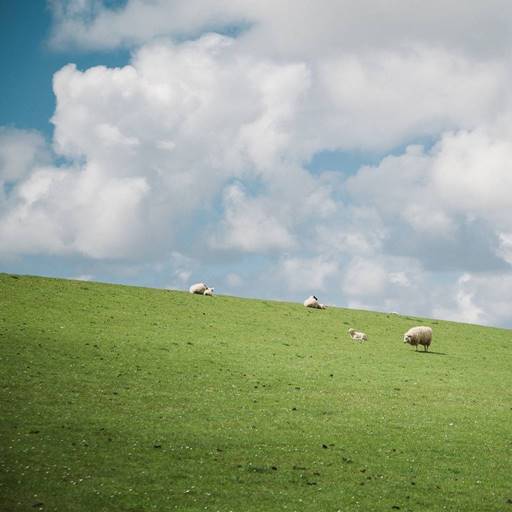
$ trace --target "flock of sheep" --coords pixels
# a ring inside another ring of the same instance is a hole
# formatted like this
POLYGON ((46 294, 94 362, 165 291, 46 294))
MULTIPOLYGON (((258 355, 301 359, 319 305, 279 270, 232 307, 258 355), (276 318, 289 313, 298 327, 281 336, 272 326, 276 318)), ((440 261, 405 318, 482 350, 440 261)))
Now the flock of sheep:
MULTIPOLYGON (((403 341, 413 346, 418 350, 418 345, 423 346, 424 351, 428 351, 432 341, 432 330, 430 327, 422 326, 417 326, 408 330, 404 335, 403 341)), ((313 295, 307 298, 304 302, 304 306, 307 307, 317 309, 327 309, 326 305, 319 302, 317 297, 313 295)), ((350 328, 347 332, 353 340, 360 342, 367 341, 368 337, 366 333, 350 328)))
MULTIPOLYGON (((418 349, 418 345, 423 346, 424 351, 428 351, 432 341, 432 330, 430 327, 422 326, 417 326, 410 329, 404 334, 403 341, 406 343, 416 347, 416 352, 418 349)), ((208 296, 213 296, 214 288, 208 287, 204 282, 193 284, 189 289, 190 293, 208 296)), ((307 298, 304 302, 304 306, 308 308, 319 309, 327 309, 326 305, 319 302, 317 297, 313 295, 307 298)), ((353 340, 360 342, 367 341, 369 337, 363 332, 350 328, 347 332, 353 340)))
MULTIPOLYGON (((416 347, 416 352, 418 349, 418 345, 424 346, 424 351, 428 351, 432 341, 432 328, 425 326, 416 326, 408 330, 404 335, 404 342, 416 347)), ((357 331, 351 327, 348 332, 352 339, 361 342, 366 341, 369 337, 363 332, 357 331)))

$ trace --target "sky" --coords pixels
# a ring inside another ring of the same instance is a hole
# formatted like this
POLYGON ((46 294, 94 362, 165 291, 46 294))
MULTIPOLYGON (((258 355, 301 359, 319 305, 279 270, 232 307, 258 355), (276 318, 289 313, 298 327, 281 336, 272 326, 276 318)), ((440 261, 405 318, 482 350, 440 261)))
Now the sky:
POLYGON ((435 0, 316 0, 53 0, 37 2, 0 1, 0 271, 186 290, 193 282, 204 281, 221 294, 301 302, 312 293, 326 304, 512 328, 512 4, 504 0, 475 1, 435 0))

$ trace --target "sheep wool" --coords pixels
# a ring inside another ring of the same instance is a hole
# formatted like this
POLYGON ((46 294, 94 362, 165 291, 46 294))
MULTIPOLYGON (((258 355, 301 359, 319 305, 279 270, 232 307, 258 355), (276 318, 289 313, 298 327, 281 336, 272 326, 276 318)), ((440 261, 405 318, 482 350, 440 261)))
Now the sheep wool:
POLYGON ((305 307, 317 309, 326 309, 327 306, 318 302, 318 298, 315 296, 310 296, 303 303, 305 307))
POLYGON ((432 341, 432 328, 425 326, 417 326, 408 330, 404 335, 403 340, 404 342, 416 347, 416 352, 418 349, 418 345, 422 345, 424 347, 424 351, 428 351, 432 341))
POLYGON ((189 289, 189 292, 193 294, 199 294, 203 295, 204 293, 208 288, 207 284, 200 282, 202 283, 197 283, 192 285, 189 289))

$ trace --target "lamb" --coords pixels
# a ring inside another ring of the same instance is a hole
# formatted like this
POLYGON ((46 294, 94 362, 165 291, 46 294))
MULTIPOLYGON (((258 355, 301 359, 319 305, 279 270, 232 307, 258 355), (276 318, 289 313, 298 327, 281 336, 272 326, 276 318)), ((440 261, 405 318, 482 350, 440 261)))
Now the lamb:
POLYGON ((207 287, 207 288, 203 293, 203 295, 208 296, 213 296, 214 289, 213 287, 211 288, 207 287))
POLYGON ((363 332, 357 331, 351 327, 348 331, 348 332, 352 339, 353 339, 360 342, 367 341, 368 339, 368 335, 363 332))
POLYGON ((429 346, 431 345, 432 339, 432 328, 424 326, 417 326, 408 330, 404 335, 403 342, 407 343, 416 347, 416 352, 418 349, 418 345, 422 345, 424 347, 424 351, 428 351, 429 346))
POLYGON ((203 295, 204 293, 208 288, 208 287, 205 283, 201 282, 202 283, 197 283, 192 285, 189 289, 189 292, 193 294, 198 294, 203 295))
POLYGON ((318 302, 318 298, 315 296, 310 296, 303 303, 305 307, 313 308, 318 309, 326 309, 327 307, 326 305, 318 302))

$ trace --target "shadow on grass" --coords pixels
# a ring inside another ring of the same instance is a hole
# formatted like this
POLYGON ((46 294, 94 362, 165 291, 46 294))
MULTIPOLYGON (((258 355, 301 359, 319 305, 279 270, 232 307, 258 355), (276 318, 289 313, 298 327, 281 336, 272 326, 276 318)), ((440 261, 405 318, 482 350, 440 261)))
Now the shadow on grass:
POLYGON ((415 351, 416 353, 421 354, 441 355, 444 356, 449 354, 446 353, 430 351, 426 351, 420 350, 422 351, 415 351))

